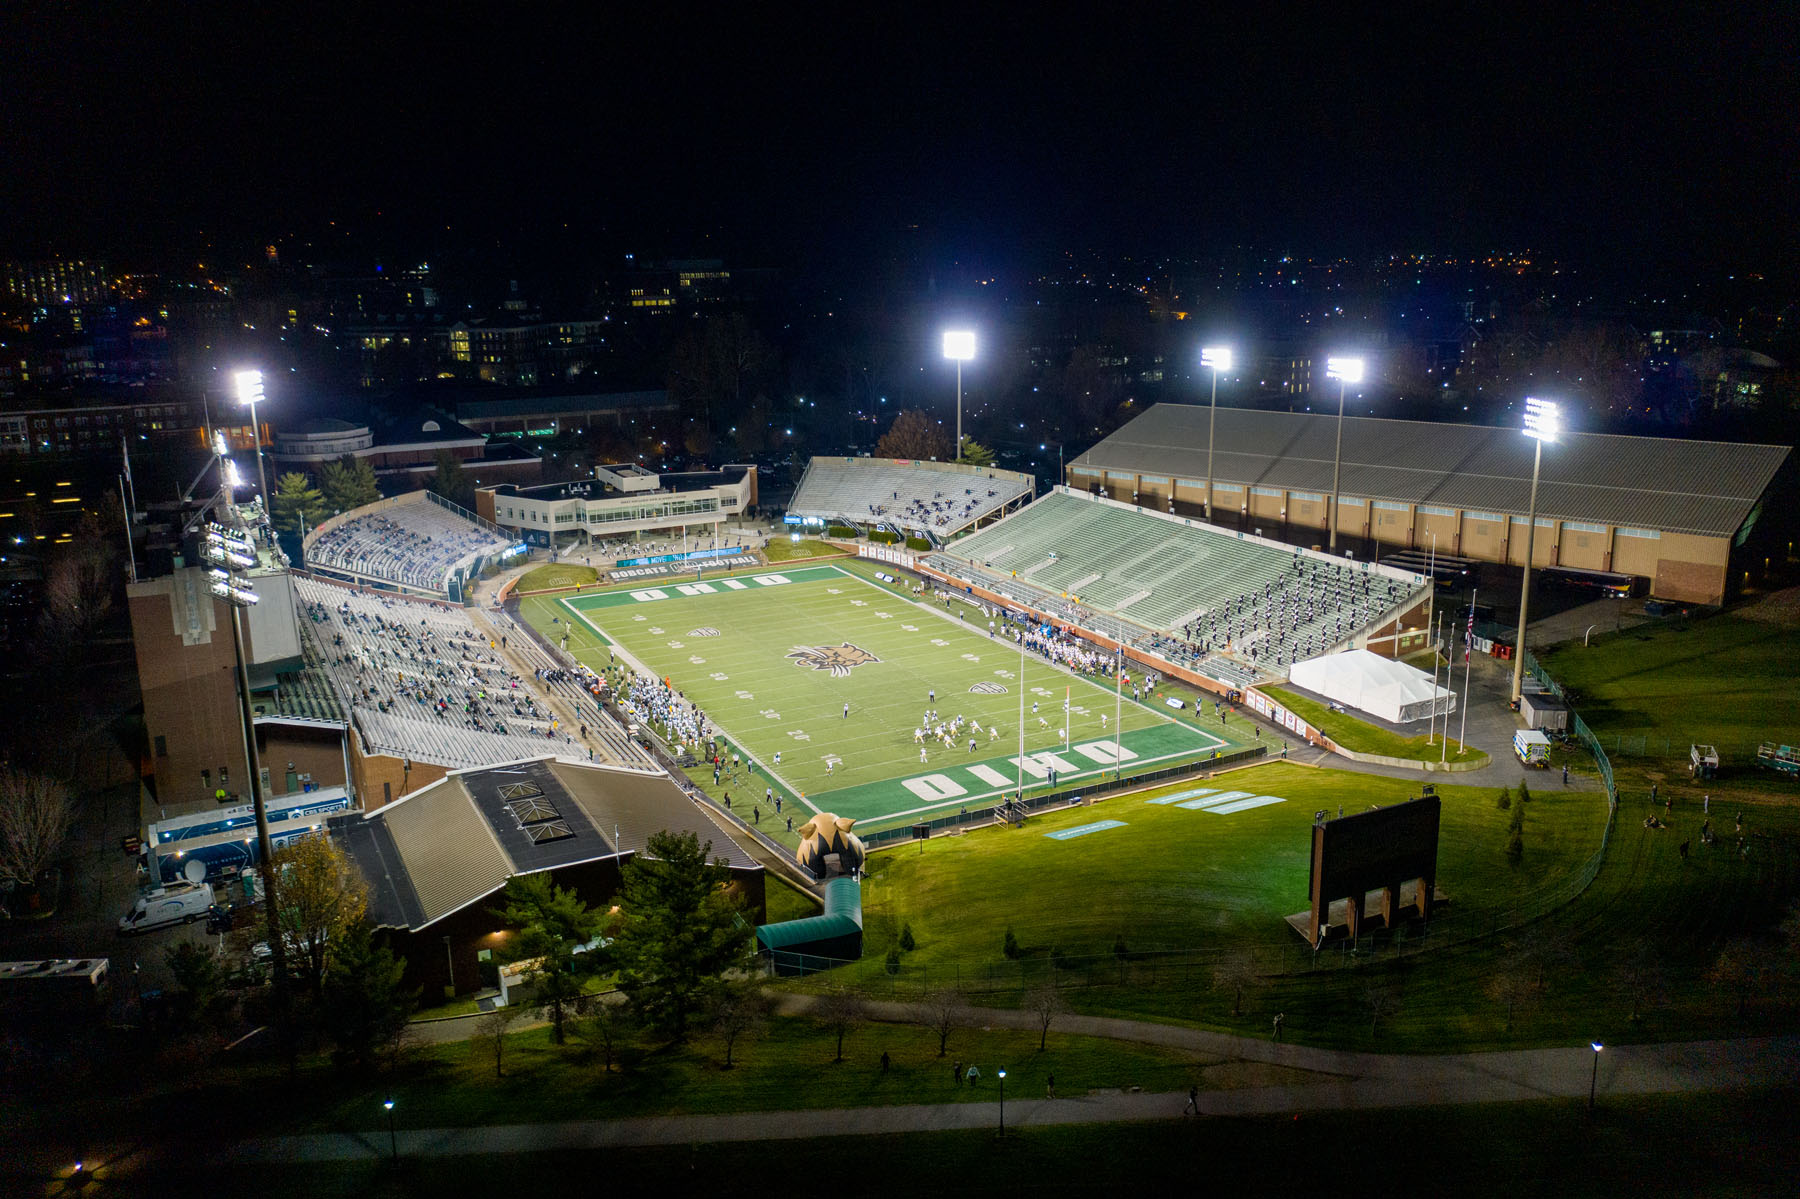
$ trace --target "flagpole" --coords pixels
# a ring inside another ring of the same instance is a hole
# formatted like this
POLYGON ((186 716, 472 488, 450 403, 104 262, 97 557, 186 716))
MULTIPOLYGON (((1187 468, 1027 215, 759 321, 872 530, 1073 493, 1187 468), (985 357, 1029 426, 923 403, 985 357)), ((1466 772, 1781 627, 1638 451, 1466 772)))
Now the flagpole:
POLYGON ((1465 653, 1465 685, 1462 704, 1463 708, 1459 730, 1459 754, 1464 752, 1470 674, 1472 670, 1472 651, 1473 625, 1478 589, 1472 587, 1469 623, 1466 634, 1465 653))
POLYGON ((1431 636, 1431 646, 1434 656, 1433 691, 1433 702, 1431 710, 1431 717, 1428 727, 1428 745, 1435 742, 1435 721, 1438 698, 1436 694, 1439 659, 1442 655, 1437 645, 1441 632, 1441 619, 1434 619, 1431 636))
POLYGON ((1437 632, 1437 614, 1435 608, 1436 585, 1435 572, 1435 532, 1432 532, 1431 549, 1428 583, 1431 599, 1429 620, 1432 626, 1432 636, 1431 641, 1434 652, 1433 700, 1428 725, 1428 745, 1433 742, 1437 701, 1436 690, 1437 662, 1436 644, 1437 632))
POLYGON ((1026 666, 1024 632, 1027 625, 1022 621, 1019 633, 1020 661, 1018 686, 1019 692, 1019 748, 1017 760, 1017 775, 1016 798, 1022 803, 1023 787, 1023 773, 1025 726, 1024 716, 1025 674, 1026 666))
POLYGON ((1123 653, 1124 647, 1122 641, 1118 647, 1115 669, 1116 696, 1115 701, 1115 783, 1122 777, 1121 743, 1122 733, 1122 707, 1123 653))

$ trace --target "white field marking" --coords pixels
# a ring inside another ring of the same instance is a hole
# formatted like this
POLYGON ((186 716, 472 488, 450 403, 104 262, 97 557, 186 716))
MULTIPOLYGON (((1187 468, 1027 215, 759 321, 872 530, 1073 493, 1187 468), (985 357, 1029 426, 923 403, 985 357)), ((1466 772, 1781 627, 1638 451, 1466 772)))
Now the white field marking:
POLYGON ((667 592, 660 589, 647 589, 639 591, 634 591, 630 593, 634 601, 645 602, 667 598, 667 592))
POLYGON ((745 690, 739 690, 735 692, 736 698, 740 700, 752 700, 755 698, 753 693, 745 690))
POLYGON ((692 596, 715 593, 716 589, 712 584, 703 582, 697 583, 684 583, 676 586, 676 590, 685 595, 692 596))
POLYGON ((938 773, 903 780, 901 785, 920 799, 929 802, 938 802, 957 798, 967 795, 967 788, 953 781, 946 774, 938 773))
POLYGON ((747 589, 747 585, 741 581, 736 579, 725 579, 721 581, 722 585, 731 590, 742 590, 747 589))
POLYGON ((720 672, 713 672, 710 676, 711 680, 718 682, 728 681, 729 676, 720 672))
POLYGON ((993 786, 1005 786, 1014 781, 1009 779, 990 766, 983 764, 978 764, 965 768, 972 774, 982 781, 993 786))

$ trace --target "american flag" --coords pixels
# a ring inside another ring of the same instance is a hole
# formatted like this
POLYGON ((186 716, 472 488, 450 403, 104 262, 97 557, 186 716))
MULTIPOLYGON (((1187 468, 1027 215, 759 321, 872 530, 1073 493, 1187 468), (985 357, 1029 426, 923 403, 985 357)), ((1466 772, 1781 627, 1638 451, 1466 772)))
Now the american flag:
POLYGON ((1475 610, 1471 604, 1465 635, 1465 663, 1469 662, 1472 651, 1474 635, 1474 628, 1475 610))

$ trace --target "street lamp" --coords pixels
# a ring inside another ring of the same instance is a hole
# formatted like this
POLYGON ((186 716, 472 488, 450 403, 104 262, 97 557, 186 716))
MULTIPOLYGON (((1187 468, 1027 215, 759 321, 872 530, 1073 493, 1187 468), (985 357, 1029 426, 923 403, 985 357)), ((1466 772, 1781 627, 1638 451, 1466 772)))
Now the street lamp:
POLYGON ((1209 409, 1209 425, 1207 487, 1205 502, 1205 519, 1210 524, 1214 481, 1213 470, 1213 446, 1216 423, 1216 398, 1218 378, 1221 371, 1228 371, 1232 368, 1233 358, 1232 350, 1228 347, 1206 347, 1201 350, 1202 365, 1210 368, 1212 372, 1211 403, 1209 409))
POLYGON ((1531 570, 1534 548, 1536 502, 1542 451, 1544 441, 1555 441, 1560 431, 1559 407, 1555 402, 1527 397, 1524 433, 1534 440, 1534 463, 1528 510, 1528 523, 1518 627, 1515 643, 1515 662, 1511 693, 1511 698, 1515 706, 1520 703, 1522 692, 1522 681, 1531 570))
POLYGON ((960 461, 963 455, 962 442, 962 398, 961 375, 963 362, 972 359, 975 355, 976 337, 974 332, 969 330, 947 330, 943 335, 943 352, 945 357, 956 361, 956 442, 955 461, 960 461))
POLYGON ((1593 1065, 1590 1083, 1590 1093, 1588 1107, 1589 1112, 1594 1111, 1597 1086, 1597 1076, 1598 1064, 1603 1047, 1601 1042, 1595 1041, 1590 1043, 1593 1053, 1593 1065))
POLYGON ((278 924, 277 882, 263 786, 257 758, 254 724, 244 646, 241 611, 258 603, 259 596, 238 571, 254 566, 258 560, 253 544, 238 530, 215 523, 208 524, 201 547, 201 556, 211 565, 208 576, 210 593, 226 602, 232 614, 232 640, 239 697, 239 710, 260 855, 265 918, 273 962, 278 1014, 286 1037, 287 1001, 286 943, 278 924))
POLYGON ((386 1111, 390 1132, 390 1141, 391 1157, 393 1161, 397 1162, 397 1138, 395 1132, 393 1112, 395 1104, 391 1098, 382 1103, 386 1111))
POLYGON ((1366 361, 1360 356, 1327 358, 1327 377, 1340 381, 1340 397, 1334 454, 1333 481, 1330 513, 1329 550, 1335 553, 1340 503, 1339 488, 1341 461, 1341 447, 1346 389, 1349 383, 1363 381, 1366 361))
POLYGON ((999 1083, 999 1136, 1004 1138, 1004 1086, 1007 1075, 1006 1069, 1002 1068, 997 1071, 999 1083))
POLYGON ((242 370, 235 373, 234 378, 238 402, 249 407, 258 470, 260 493, 265 511, 271 511, 271 499, 268 491, 260 441, 260 429, 256 415, 256 404, 264 398, 263 377, 260 370, 242 370))

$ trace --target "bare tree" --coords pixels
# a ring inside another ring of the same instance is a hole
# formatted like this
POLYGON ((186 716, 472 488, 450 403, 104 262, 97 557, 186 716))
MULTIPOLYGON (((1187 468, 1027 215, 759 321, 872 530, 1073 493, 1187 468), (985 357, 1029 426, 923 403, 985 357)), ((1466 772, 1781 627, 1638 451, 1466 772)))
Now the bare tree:
POLYGON ((1548 989, 1552 973, 1560 969, 1579 966, 1579 959, 1566 932, 1540 922, 1531 926, 1520 939, 1522 964, 1529 967, 1537 991, 1543 992, 1548 989))
POLYGON ((1232 991, 1234 998, 1233 1017, 1241 1015, 1242 996, 1245 990, 1257 984, 1259 977, 1254 966, 1254 961, 1250 954, 1238 951, 1229 955, 1214 969, 1213 982, 1216 989, 1232 991))
POLYGON ((485 1050, 492 1053, 497 1079, 503 1077, 503 1062, 506 1037, 510 1026, 526 1015, 527 1009, 521 1005, 510 1005, 496 1007, 477 1021, 476 1034, 470 1044, 477 1053, 485 1050))
POLYGON ((938 1036, 939 1044, 939 1057, 946 1056, 948 1038, 955 1030, 966 1025, 969 1019, 966 1000, 957 990, 942 987, 929 993, 921 1005, 921 1022, 938 1036))
POLYGON ((1636 1023, 1643 1011, 1657 1005, 1665 991, 1666 975, 1661 954, 1655 943, 1647 937, 1626 942, 1618 950, 1609 969, 1619 988, 1630 999, 1628 1021, 1636 1023))
POLYGON ((65 785, 44 775, 28 772, 7 765, 0 768, 0 878, 28 889, 36 886, 43 873, 56 861, 74 821, 74 808, 65 785))
POLYGON ((710 1007, 712 1028, 724 1040, 725 1052, 724 1068, 733 1069, 733 1055, 735 1044, 742 1038, 755 1035, 767 1023, 769 1003, 756 981, 726 984, 719 989, 710 1007))
POLYGON ((1384 983, 1371 983, 1365 993, 1365 1003, 1371 1017, 1371 1037, 1378 1037, 1380 1024, 1383 1019, 1391 1016, 1399 1011, 1400 1005, 1397 990, 1384 983))
POLYGON ((1709 980, 1736 993, 1736 1015, 1741 1018, 1745 1015, 1749 1002, 1764 986, 1774 971, 1775 959, 1769 944, 1754 937, 1736 937, 1726 944, 1708 973, 1709 980))
POLYGON ((1046 1049, 1048 1031, 1054 1021, 1069 1010, 1059 991, 1052 985, 1043 985, 1033 989, 1024 996, 1023 1009, 1030 1012, 1040 1027, 1040 1052, 1046 1049))
POLYGON ((632 1034, 636 1027, 635 1014, 628 1003, 607 1001, 605 996, 597 998, 587 1016, 575 1025, 576 1035, 601 1051, 604 1072, 611 1073, 620 1047, 632 1034))
POLYGON ((1489 979, 1486 985, 1487 995, 1506 1008, 1505 1029, 1511 1031, 1516 1010, 1532 1002, 1541 991, 1533 977, 1533 964, 1529 959, 1516 958, 1503 963, 1498 972, 1489 979))
POLYGON ((846 987, 838 986, 827 991, 820 999, 814 1011, 816 1018, 835 1034, 836 1043, 835 1063, 843 1061, 843 1043, 848 1031, 867 1017, 867 1006, 861 994, 846 987))

